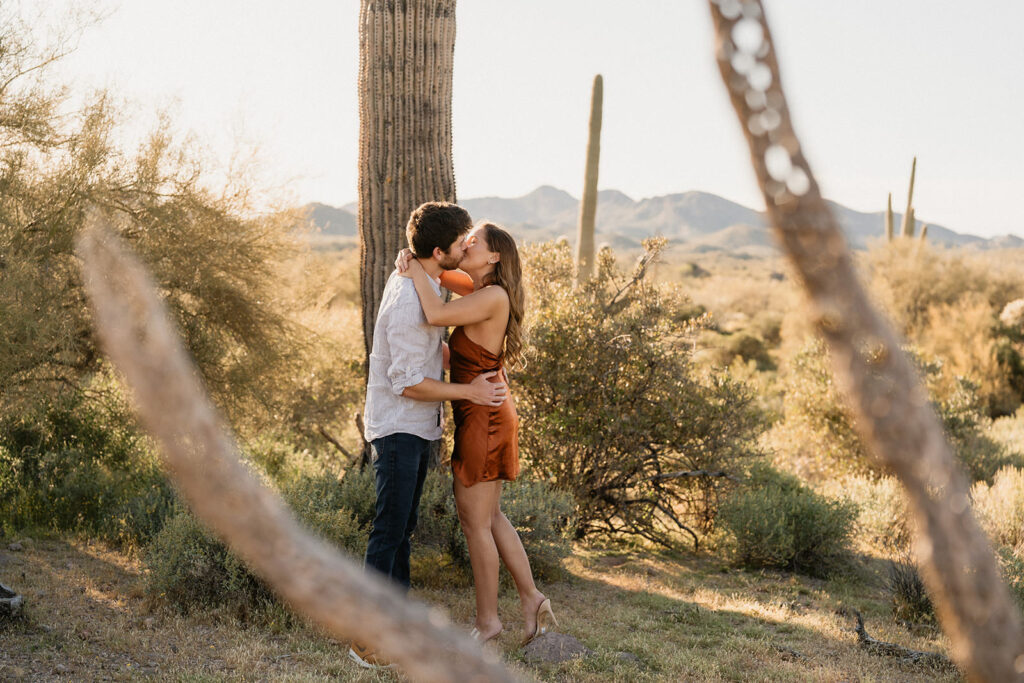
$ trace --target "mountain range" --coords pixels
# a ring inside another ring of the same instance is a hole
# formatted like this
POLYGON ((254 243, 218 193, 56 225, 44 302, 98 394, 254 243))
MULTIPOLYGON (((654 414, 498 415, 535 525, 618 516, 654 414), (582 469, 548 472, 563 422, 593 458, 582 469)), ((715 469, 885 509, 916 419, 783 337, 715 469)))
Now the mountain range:
MULTIPOLYGON (((617 248, 636 247, 646 237, 663 234, 674 246, 695 252, 717 251, 753 255, 766 255, 776 252, 775 240, 762 213, 710 193, 693 191, 635 200, 618 190, 603 190, 598 193, 596 228, 598 243, 606 242, 617 248)), ((563 236, 574 237, 578 218, 579 200, 563 190, 549 186, 542 186, 527 194, 517 198, 485 197, 465 199, 459 202, 476 220, 487 219, 503 225, 522 241, 539 241, 563 236)), ((865 213, 828 201, 852 248, 863 249, 884 235, 884 212, 865 213)), ((967 247, 980 249, 1024 247, 1024 239, 1010 235, 988 239, 958 232, 929 222, 927 238, 932 245, 967 247)), ((312 223, 325 235, 356 236, 356 203, 336 207, 315 203, 307 206, 312 223)), ((898 232, 903 215, 894 214, 894 223, 898 232)), ((917 233, 922 225, 918 220, 917 233)))

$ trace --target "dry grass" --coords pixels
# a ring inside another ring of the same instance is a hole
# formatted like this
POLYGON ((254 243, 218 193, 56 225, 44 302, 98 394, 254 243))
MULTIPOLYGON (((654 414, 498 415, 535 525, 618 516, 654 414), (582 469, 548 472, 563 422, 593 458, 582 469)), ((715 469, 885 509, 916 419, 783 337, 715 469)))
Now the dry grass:
MULTIPOLYGON (((860 567, 860 579, 828 582, 783 574, 742 572, 709 557, 657 555, 641 549, 622 551, 580 547, 566 565, 566 579, 543 587, 553 601, 562 627, 595 652, 594 656, 557 665, 527 666, 518 649, 518 603, 512 590, 504 590, 500 608, 508 629, 497 644, 508 663, 543 680, 599 681, 752 680, 956 680, 955 676, 868 655, 857 647, 851 620, 837 611, 849 606, 864 612, 871 635, 917 649, 945 651, 946 639, 933 629, 914 633, 894 624, 887 605, 880 564, 860 567)), ((47 540, 30 543, 22 553, 0 553, 0 575, 26 597, 27 617, 0 625, 0 680, 294 680, 397 681, 394 673, 365 673, 348 662, 345 647, 289 619, 282 609, 247 625, 229 613, 211 611, 182 616, 169 607, 151 604, 143 593, 140 562, 101 545, 77 540, 47 540)), ((457 575, 448 583, 443 572, 418 570, 420 582, 433 586, 416 591, 417 596, 444 609, 458 624, 471 621, 472 589, 457 575)))

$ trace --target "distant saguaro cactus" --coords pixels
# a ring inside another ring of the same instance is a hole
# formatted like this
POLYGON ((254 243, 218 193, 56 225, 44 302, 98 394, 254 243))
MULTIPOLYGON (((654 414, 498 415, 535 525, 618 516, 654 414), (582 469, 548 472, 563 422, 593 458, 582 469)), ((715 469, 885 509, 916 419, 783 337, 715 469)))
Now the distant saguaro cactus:
POLYGON ((456 201, 456 192, 452 158, 451 110, 456 0, 361 0, 359 23, 359 110, 360 114, 358 227, 361 245, 360 289, 366 358, 370 355, 374 325, 383 290, 398 250, 406 245, 405 226, 411 211, 426 200, 456 201))
POLYGON ((892 193, 888 194, 887 208, 885 218, 885 233, 887 242, 892 242, 894 235, 894 221, 892 207, 892 193))
POLYGON ((906 211, 904 213, 901 226, 901 235, 904 237, 913 237, 914 233, 915 225, 914 209, 912 204, 915 178, 916 168, 916 155, 913 159, 908 194, 906 211))
POLYGON ((595 258, 595 228, 600 149, 600 137, 602 121, 603 97, 603 78, 599 73, 593 80, 584 188, 580 208, 576 249, 577 281, 587 280, 592 276, 595 258))

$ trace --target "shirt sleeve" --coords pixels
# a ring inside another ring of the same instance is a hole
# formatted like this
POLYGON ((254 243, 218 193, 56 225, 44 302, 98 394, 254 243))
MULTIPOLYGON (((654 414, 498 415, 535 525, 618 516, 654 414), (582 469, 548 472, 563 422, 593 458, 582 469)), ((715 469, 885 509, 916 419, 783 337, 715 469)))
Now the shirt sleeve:
POLYGON ((390 316, 385 329, 391 352, 391 363, 388 369, 388 377, 391 382, 392 390, 396 395, 401 395, 404 389, 418 384, 423 381, 432 354, 437 353, 436 344, 424 319, 418 300, 412 301, 399 301, 390 316))

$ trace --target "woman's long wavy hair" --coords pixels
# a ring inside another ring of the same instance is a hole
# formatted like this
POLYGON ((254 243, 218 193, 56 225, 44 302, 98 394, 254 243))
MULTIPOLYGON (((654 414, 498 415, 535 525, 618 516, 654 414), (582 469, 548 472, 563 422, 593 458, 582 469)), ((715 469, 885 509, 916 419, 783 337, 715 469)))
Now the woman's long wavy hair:
POLYGON ((501 286, 508 294, 510 305, 510 312, 505 334, 503 359, 507 367, 514 367, 521 364, 523 359, 524 331, 522 326, 525 306, 525 299, 522 281, 521 263, 517 246, 512 236, 503 228, 493 223, 485 221, 481 224, 484 230, 484 237, 490 251, 497 253, 500 257, 493 270, 486 278, 486 283, 501 286))

